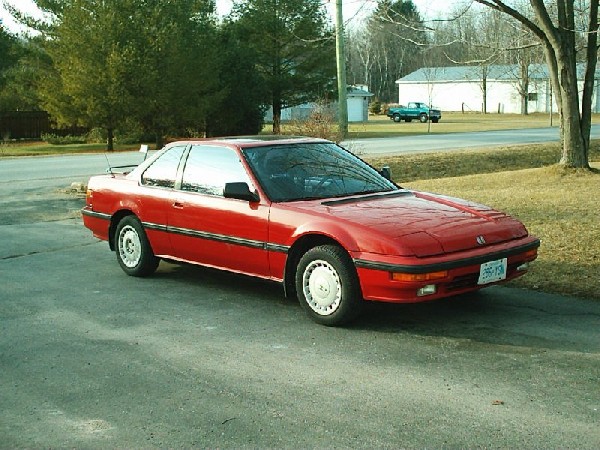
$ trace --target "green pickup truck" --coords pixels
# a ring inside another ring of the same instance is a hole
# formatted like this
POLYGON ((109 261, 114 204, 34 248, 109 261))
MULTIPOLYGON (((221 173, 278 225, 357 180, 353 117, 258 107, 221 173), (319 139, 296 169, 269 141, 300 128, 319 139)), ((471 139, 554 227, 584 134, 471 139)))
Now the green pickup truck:
POLYGON ((422 123, 425 123, 429 120, 434 123, 438 123, 441 118, 441 110, 430 108, 427 104, 419 102, 411 102, 406 106, 392 107, 388 109, 387 116, 395 122, 399 122, 403 120, 406 122, 410 122, 413 120, 418 120, 422 123))

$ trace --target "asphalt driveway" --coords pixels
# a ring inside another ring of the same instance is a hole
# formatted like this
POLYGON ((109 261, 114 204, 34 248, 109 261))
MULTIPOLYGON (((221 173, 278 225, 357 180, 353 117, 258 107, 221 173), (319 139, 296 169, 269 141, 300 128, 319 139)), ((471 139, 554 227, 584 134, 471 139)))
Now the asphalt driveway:
POLYGON ((124 276, 106 243, 95 240, 82 226, 77 212, 83 200, 63 187, 49 189, 44 180, 0 183, 0 447, 10 448, 281 447, 421 448, 425 447, 600 448, 600 303, 499 286, 448 301, 411 305, 372 305, 362 319, 348 328, 325 328, 308 320, 297 303, 284 299, 277 285, 195 267, 162 263, 155 277, 140 279, 124 276))

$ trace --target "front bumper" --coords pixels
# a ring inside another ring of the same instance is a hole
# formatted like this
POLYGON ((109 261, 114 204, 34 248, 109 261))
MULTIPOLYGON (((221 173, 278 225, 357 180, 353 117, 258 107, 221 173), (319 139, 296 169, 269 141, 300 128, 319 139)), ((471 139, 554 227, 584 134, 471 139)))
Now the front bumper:
POLYGON ((528 237, 520 240, 443 256, 423 258, 380 257, 375 260, 374 255, 356 255, 354 259, 360 281, 363 297, 367 300, 401 303, 409 303, 427 301, 456 295, 514 279, 526 273, 523 266, 536 259, 540 240, 534 237, 528 237), (482 285, 478 283, 481 265, 486 262, 507 258, 506 278, 500 281, 482 285), (445 277, 433 280, 417 281, 398 281, 393 279, 393 273, 412 274, 427 274, 445 272, 445 277), (420 290, 435 284, 435 292, 423 296, 420 290))

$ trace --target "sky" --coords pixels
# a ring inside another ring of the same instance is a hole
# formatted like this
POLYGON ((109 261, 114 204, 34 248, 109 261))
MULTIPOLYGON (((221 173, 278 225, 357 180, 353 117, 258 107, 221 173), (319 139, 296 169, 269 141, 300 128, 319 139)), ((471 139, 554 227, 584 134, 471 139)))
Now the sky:
MULTIPOLYGON (((412 0, 424 18, 433 19, 443 17, 457 4, 461 4, 469 0, 412 0)), ((373 9, 377 2, 376 0, 343 0, 344 21, 348 24, 354 23, 373 9)), ((0 19, 2 19, 4 25, 13 31, 19 30, 19 26, 15 23, 2 5, 3 1, 14 5, 18 5, 21 10, 30 13, 35 13, 36 9, 32 0, 0 0, 0 19)), ((217 0, 217 12, 222 15, 227 13, 231 8, 233 0, 217 0)), ((332 17, 334 17, 336 0, 322 0, 332 17)))

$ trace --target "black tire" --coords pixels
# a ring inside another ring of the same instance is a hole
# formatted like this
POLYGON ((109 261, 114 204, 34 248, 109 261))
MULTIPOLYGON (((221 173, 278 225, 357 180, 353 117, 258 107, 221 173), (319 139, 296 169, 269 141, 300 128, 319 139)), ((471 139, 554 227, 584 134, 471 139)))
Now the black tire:
POLYGON ((308 250, 301 258, 296 269, 295 282, 297 295, 301 305, 310 318, 317 323, 328 326, 334 326, 346 324, 360 314, 364 303, 361 292, 356 270, 348 254, 340 247, 333 245, 321 245, 308 250))
POLYGON ((419 119, 421 123, 426 123, 428 121, 428 117, 427 114, 423 113, 422 112, 419 116, 419 119))
POLYGON ((394 114, 393 117, 393 121, 396 122, 400 122, 401 120, 401 119, 400 115, 396 114, 394 114))
POLYGON ((115 236, 114 246, 119 264, 124 272, 130 276, 143 277, 154 273, 158 266, 160 261, 154 254, 141 223, 135 216, 129 215, 120 220, 117 226, 115 236))

